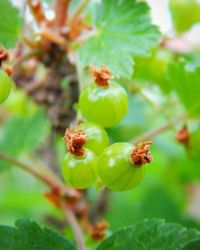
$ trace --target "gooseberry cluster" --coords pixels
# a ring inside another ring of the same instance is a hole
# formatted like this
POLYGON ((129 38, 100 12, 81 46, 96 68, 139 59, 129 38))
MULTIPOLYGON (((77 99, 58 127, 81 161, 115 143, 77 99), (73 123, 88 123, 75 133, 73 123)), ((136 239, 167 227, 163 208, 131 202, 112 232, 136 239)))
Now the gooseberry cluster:
POLYGON ((79 107, 83 115, 88 121, 82 123, 75 127, 67 128, 65 133, 64 140, 67 146, 68 152, 64 159, 62 167, 62 173, 65 180, 68 184, 78 189, 88 188, 94 184, 100 183, 115 191, 122 191, 131 189, 140 183, 144 174, 144 169, 143 165, 152 161, 152 156, 149 150, 151 142, 140 143, 135 147, 130 143, 115 143, 109 146, 109 139, 105 128, 114 126, 124 117, 128 109, 128 100, 126 92, 119 84, 113 81, 109 70, 102 65, 100 69, 92 68, 92 71, 95 81, 84 88, 80 96, 79 103, 79 107))

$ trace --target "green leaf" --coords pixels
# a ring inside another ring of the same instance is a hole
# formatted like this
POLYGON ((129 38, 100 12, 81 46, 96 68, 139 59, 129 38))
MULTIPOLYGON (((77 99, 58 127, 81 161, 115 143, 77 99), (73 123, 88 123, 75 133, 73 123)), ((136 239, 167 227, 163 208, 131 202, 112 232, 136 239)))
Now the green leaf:
POLYGON ((101 3, 96 4, 93 17, 96 30, 94 34, 80 49, 81 64, 85 66, 90 64, 98 66, 103 64, 109 68, 116 77, 123 76, 127 78, 133 73, 134 56, 143 56, 148 54, 151 47, 157 45, 160 37, 160 33, 157 27, 151 24, 149 16, 149 7, 144 3, 138 3, 134 0, 102 0, 101 3))
POLYGON ((162 220, 156 219, 152 219, 150 220, 146 220, 128 228, 123 229, 115 233, 109 238, 101 243, 97 248, 97 250, 120 250, 124 249, 129 250, 147 250, 145 249, 152 250, 173 250, 194 249, 192 248, 188 248, 189 244, 193 245, 200 240, 200 234, 197 230, 191 229, 187 229, 179 225, 171 223, 166 223, 162 220))
POLYGON ((27 220, 20 220, 15 223, 16 227, 0 226, 0 249, 5 250, 76 250, 75 246, 71 242, 67 240, 61 235, 44 227, 45 228, 41 228, 36 222, 31 222, 27 220))
POLYGON ((0 44, 2 44, 7 48, 9 48, 14 47, 16 43, 20 37, 22 28, 22 20, 17 9, 13 6, 9 0, 1 0, 0 3, 0 44))
MULTIPOLYGON (((198 162, 199 162, 200 158, 200 124, 196 130, 191 132, 190 135, 190 143, 188 148, 185 149, 189 152, 188 153, 189 158, 194 160, 198 162)), ((198 176, 197 173, 196 176, 198 176)))
POLYGON ((172 53, 166 50, 161 49, 159 50, 153 51, 153 52, 150 57, 148 56, 149 57, 140 58, 136 59, 136 65, 135 69, 134 80, 137 82, 149 82, 157 85, 162 89, 165 94, 169 93, 171 89, 167 77, 167 72, 168 64, 172 61, 173 57, 172 53))
POLYGON ((196 240, 191 242, 190 242, 183 247, 182 250, 199 250, 200 242, 200 240, 196 240))
POLYGON ((187 70, 194 71, 199 67, 200 67, 200 54, 195 52, 191 52, 193 53, 188 53, 181 55, 183 56, 183 60, 185 60, 187 62, 186 67, 187 70))
POLYGON ((199 78, 200 80, 200 68, 198 64, 187 63, 185 62, 181 62, 179 63, 174 63, 170 65, 168 70, 170 82, 171 82, 171 86, 173 87, 180 99, 183 104, 187 109, 190 115, 199 116, 200 112, 200 99, 198 98, 200 95, 199 78))
POLYGON ((196 23, 200 22, 200 4, 198 0, 170 0, 169 3, 169 5, 173 22, 175 27, 178 32, 185 32, 189 29, 196 23), (191 14, 192 12, 192 16, 191 14))
MULTIPOLYGON (((7 121, 4 125, 2 133, 2 137, 0 139, 0 150, 9 154, 13 156, 17 156, 24 153, 29 152, 34 149, 42 142, 45 140, 49 132, 50 127, 47 119, 42 112, 37 112, 37 113, 30 117, 23 117, 19 116, 13 117, 7 121)), ((5 167, 6 167, 5 163, 0 162, 0 168, 5 167)))

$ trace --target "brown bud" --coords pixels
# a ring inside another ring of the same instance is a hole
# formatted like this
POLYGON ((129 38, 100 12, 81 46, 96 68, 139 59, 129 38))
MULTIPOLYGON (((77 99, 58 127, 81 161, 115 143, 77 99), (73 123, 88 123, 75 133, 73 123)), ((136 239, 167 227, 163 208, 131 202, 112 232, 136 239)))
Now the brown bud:
POLYGON ((104 220, 97 223, 98 224, 93 225, 91 233, 91 236, 94 240, 99 241, 103 240, 105 237, 105 230, 108 228, 109 224, 105 221, 104 220))
POLYGON ((190 133, 188 128, 187 125, 185 125, 176 133, 175 137, 176 141, 182 144, 186 147, 190 146, 189 145, 190 139, 190 133))

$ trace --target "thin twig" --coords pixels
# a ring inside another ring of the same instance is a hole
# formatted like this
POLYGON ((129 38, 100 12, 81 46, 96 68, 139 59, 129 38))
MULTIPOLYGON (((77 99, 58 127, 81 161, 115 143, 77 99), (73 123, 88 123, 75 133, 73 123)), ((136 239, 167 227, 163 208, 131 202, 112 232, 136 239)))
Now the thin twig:
POLYGON ((77 241, 77 245, 78 245, 80 250, 86 250, 83 239, 82 233, 75 216, 72 210, 68 207, 66 197, 63 199, 62 195, 64 195, 62 191, 63 189, 63 185, 65 188, 65 192, 66 190, 70 196, 74 193, 71 191, 74 191, 75 196, 76 194, 76 190, 73 190, 68 189, 54 174, 54 173, 49 170, 48 169, 48 174, 41 174, 45 172, 45 170, 41 168, 40 167, 41 172, 39 172, 34 169, 26 164, 21 162, 10 156, 2 152, 0 152, 0 159, 4 161, 6 161, 16 166, 20 169, 25 171, 29 173, 49 186, 52 190, 52 191, 56 192, 59 197, 63 200, 63 203, 62 207, 64 211, 65 216, 69 222, 74 232, 77 241))
POLYGON ((34 169, 30 167, 26 164, 21 162, 10 156, 2 152, 0 152, 0 159, 4 161, 6 161, 12 164, 25 171, 29 173, 38 179, 39 179, 44 182, 49 184, 49 182, 46 177, 42 175, 34 169))
POLYGON ((42 23, 47 22, 47 20, 44 13, 43 7, 40 1, 41 0, 27 0, 27 3, 36 21, 39 27, 42 23))
POLYGON ((145 133, 139 136, 132 140, 133 145, 134 144, 137 144, 144 141, 152 139, 153 137, 166 131, 171 128, 178 122, 182 120, 187 116, 185 114, 174 118, 171 122, 159 128, 145 133))
POLYGON ((95 204, 91 211, 89 215, 89 219, 92 224, 94 224, 98 222, 102 217, 105 213, 107 211, 108 207, 109 196, 111 191, 107 188, 105 187, 100 193, 96 200, 95 204))
POLYGON ((149 97, 147 93, 146 94, 145 90, 140 88, 140 93, 143 98, 151 105, 158 111, 156 112, 161 112, 167 119, 169 122, 170 123, 174 124, 173 123, 171 120, 171 117, 169 113, 167 112, 165 108, 164 108, 160 105, 157 104, 153 99, 149 97))
MULTIPOLYGON (((22 15, 23 23, 25 23, 26 19, 26 14, 27 2, 28 1, 24 0, 22 7, 22 15)), ((23 28, 23 34, 25 30, 25 24, 23 28)))
POLYGON ((83 235, 78 223, 75 216, 73 212, 68 206, 65 202, 62 206, 64 211, 64 214, 67 220, 71 226, 73 230, 75 238, 76 238, 77 245, 79 250, 86 250, 86 248, 84 242, 83 235))
POLYGON ((36 41, 35 41, 31 38, 24 36, 23 35, 22 40, 28 47, 32 49, 36 49, 38 45, 36 41))
POLYGON ((83 11, 87 5, 89 1, 90 0, 82 0, 79 5, 78 5, 76 9, 69 20, 68 24, 69 24, 70 27, 73 23, 80 15, 83 11))
POLYGON ((71 1, 72 0, 56 0, 55 9, 55 17, 54 22, 56 26, 60 27, 64 26, 68 17, 68 8, 71 1))
POLYGON ((10 156, 3 152, 0 152, 0 160, 6 161, 12 164, 22 170, 23 170, 28 173, 40 180, 51 188, 52 191, 56 191, 58 193, 62 196, 68 195, 70 196, 74 194, 75 195, 76 195, 76 191, 69 188, 63 183, 60 180, 52 171, 46 168, 40 167, 40 172, 39 172, 34 168, 30 167, 29 165, 18 160, 10 156))
POLYGON ((58 33, 47 27, 44 27, 39 31, 36 33, 38 34, 44 38, 52 42, 62 46, 67 45, 67 43, 66 39, 65 39, 58 33))

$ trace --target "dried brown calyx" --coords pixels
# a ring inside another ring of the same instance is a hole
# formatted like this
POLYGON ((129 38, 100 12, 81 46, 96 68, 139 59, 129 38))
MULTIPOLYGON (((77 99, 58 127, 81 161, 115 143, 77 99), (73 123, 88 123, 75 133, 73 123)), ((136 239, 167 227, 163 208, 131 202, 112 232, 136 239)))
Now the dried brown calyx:
POLYGON ((7 59, 8 61, 9 55, 1 46, 0 48, 0 64, 1 66, 2 62, 6 61, 7 59))
POLYGON ((190 142, 190 133, 188 128, 187 125, 185 125, 176 133, 175 137, 176 141, 182 144, 186 147, 188 147, 190 142))
POLYGON ((72 155, 77 156, 83 156, 85 152, 83 146, 86 142, 87 140, 85 132, 82 130, 78 130, 76 131, 71 127, 67 129, 66 130, 64 137, 64 141, 66 145, 68 150, 72 155))
POLYGON ((92 227, 91 234, 92 239, 96 241, 100 241, 104 239, 105 237, 105 233, 106 229, 110 226, 109 225, 106 221, 102 220, 104 221, 101 221, 96 224, 92 227))
POLYGON ((90 70, 94 78, 97 85, 101 87, 108 87, 109 85, 109 81, 113 78, 111 74, 109 69, 102 65, 99 70, 96 67, 92 66, 91 65, 90 70))
POLYGON ((146 141, 148 142, 139 143, 134 149, 131 154, 131 158, 132 162, 136 167, 140 167, 145 164, 150 163, 152 162, 153 158, 150 152, 149 153, 150 146, 152 143, 152 141, 146 141))
POLYGON ((9 75, 7 76, 11 76, 13 71, 12 72, 12 68, 11 67, 7 65, 3 65, 2 67, 4 71, 9 75))
POLYGON ((84 217, 82 221, 84 229, 91 237, 92 239, 96 241, 100 241, 104 239, 105 237, 106 230, 109 226, 109 224, 104 220, 98 221, 97 223, 93 224, 89 221, 87 217, 84 217))

